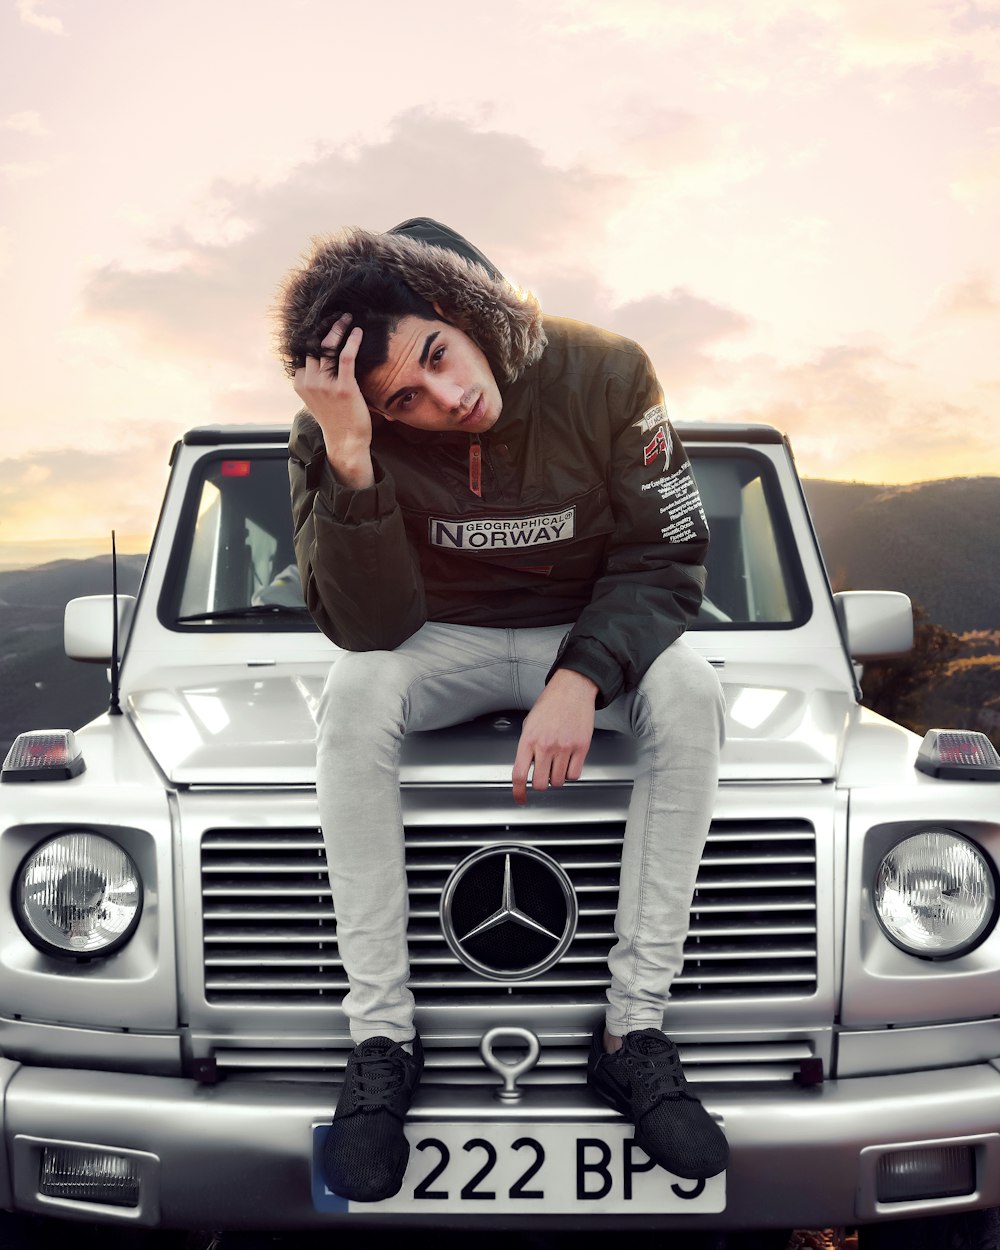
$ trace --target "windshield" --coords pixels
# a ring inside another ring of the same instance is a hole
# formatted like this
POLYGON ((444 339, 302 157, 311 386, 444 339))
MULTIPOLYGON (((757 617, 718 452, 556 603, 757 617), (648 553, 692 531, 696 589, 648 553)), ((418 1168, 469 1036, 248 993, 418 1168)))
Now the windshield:
MULTIPOLYGON (((230 451, 204 457, 190 484, 160 613, 167 625, 200 630, 315 629, 305 607, 294 555, 285 449, 242 449, 238 459, 230 451)), ((695 448, 689 450, 712 535, 705 600, 692 628, 709 630, 797 624, 804 617, 806 601, 779 491, 772 483, 769 461, 754 452, 695 448)))
POLYGON ((201 629, 315 629, 306 610, 294 556, 286 450, 242 449, 238 459, 230 452, 203 458, 189 485, 161 610, 163 622, 201 629))
POLYGON ((808 613, 808 598, 786 512, 769 460, 751 451, 742 452, 690 449, 691 460, 711 532, 705 596, 697 619, 691 625, 695 629, 789 626, 802 623, 808 613))

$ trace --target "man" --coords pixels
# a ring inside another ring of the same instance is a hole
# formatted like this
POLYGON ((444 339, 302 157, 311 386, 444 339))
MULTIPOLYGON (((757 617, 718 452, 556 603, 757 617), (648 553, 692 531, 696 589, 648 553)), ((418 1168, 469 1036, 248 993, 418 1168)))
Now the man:
POLYGON ((680 967, 695 879, 711 815, 724 717, 716 674, 679 637, 701 601, 708 530, 686 456, 667 419, 653 368, 636 344, 579 323, 547 318, 460 235, 428 219, 413 219, 382 235, 355 230, 318 242, 302 267, 289 274, 279 304, 280 352, 302 402, 290 439, 290 473, 297 559, 307 603, 320 626, 344 652, 333 666, 320 703, 316 785, 342 956, 351 989, 343 1002, 355 1044, 325 1149, 324 1166, 330 1189, 353 1200, 381 1200, 400 1190, 409 1152, 402 1125, 423 1068, 407 962, 407 901, 398 763, 402 737, 515 705, 527 711, 512 770, 513 800, 525 804, 529 783, 536 792, 580 778, 595 724, 635 735, 639 759, 626 825, 607 1014, 595 1032, 588 1068, 590 1085, 635 1124, 638 1143, 670 1172, 692 1178, 722 1171, 729 1151, 722 1132, 686 1086, 674 1045, 661 1030, 671 980, 680 967))

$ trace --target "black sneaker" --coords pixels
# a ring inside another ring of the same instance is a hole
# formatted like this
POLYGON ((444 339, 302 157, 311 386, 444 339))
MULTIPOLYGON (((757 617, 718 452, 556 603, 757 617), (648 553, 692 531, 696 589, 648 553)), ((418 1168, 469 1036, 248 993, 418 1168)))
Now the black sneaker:
POLYGON ((324 1178, 331 1192, 353 1201, 378 1202, 399 1193, 409 1156, 409 1145, 402 1127, 422 1072, 423 1056, 419 1037, 414 1037, 412 1055, 386 1037, 375 1037, 358 1044, 350 1055, 334 1118, 322 1151, 324 1178))
POLYGON ((621 1049, 610 1055, 603 1050, 604 1023, 595 1031, 588 1063, 588 1082, 590 1087, 634 1124, 636 1142, 652 1160, 674 1175, 688 1179, 708 1178, 725 1170, 730 1149, 722 1130, 688 1088, 675 1044, 661 1031, 652 1028, 626 1033, 621 1049))

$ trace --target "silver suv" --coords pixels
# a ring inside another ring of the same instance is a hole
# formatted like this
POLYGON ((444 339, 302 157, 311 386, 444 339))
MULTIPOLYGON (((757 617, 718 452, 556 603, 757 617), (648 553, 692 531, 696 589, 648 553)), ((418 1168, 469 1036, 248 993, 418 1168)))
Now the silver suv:
POLYGON ((665 1019, 706 1107, 723 1122, 733 1153, 725 1176, 682 1182, 653 1167, 631 1140, 630 1126, 591 1095, 584 1081, 588 1038, 603 1012, 622 833, 633 763, 629 741, 598 732, 582 780, 516 808, 509 793, 519 715, 499 714, 407 740, 402 777, 410 895, 410 957, 427 1069, 407 1126, 413 1149, 403 1192, 382 1204, 352 1205, 325 1190, 315 1162, 351 1043, 339 1002, 345 992, 314 793, 315 706, 336 651, 305 612, 293 563, 284 428, 198 428, 174 447, 169 485, 138 595, 72 600, 65 612, 67 654, 111 667, 112 708, 76 734, 54 729, 20 735, 5 762, 0 800, 0 858, 8 888, 0 905, 0 1088, 4 1097, 0 1207, 87 1220, 182 1228, 349 1228, 362 1222, 544 1229, 547 1225, 736 1230, 800 1227, 860 1226, 861 1246, 920 1245, 945 1216, 954 1246, 988 1245, 1000 1191, 1000 942, 996 929, 1000 807, 996 754, 983 736, 933 730, 924 742, 859 705, 860 665, 910 648, 913 618, 905 596, 885 591, 832 594, 786 439, 769 426, 681 426, 713 530, 707 597, 688 641, 718 668, 728 699, 728 733, 714 818, 696 889, 685 963, 665 1019), (548 936, 508 923, 468 936, 501 907, 505 880, 548 936))

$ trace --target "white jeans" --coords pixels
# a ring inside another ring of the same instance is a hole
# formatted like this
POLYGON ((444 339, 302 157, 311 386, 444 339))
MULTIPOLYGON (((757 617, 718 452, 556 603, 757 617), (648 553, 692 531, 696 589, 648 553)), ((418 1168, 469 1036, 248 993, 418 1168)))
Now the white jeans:
MULTIPOLYGON (((376 1035, 400 1041, 413 1037, 414 1000, 410 991, 407 946, 408 903, 399 786, 399 751, 406 732, 446 727, 501 708, 531 709, 569 625, 531 629, 493 629, 429 622, 393 652, 344 652, 333 665, 321 698, 317 750, 317 791, 336 915, 338 944, 351 987, 343 1002, 355 1043, 376 1035)), ((618 939, 610 954, 607 1029, 617 1035, 646 1027, 661 1027, 672 980, 681 967, 695 881, 713 809, 724 724, 724 701, 715 671, 680 638, 659 655, 638 686, 596 713, 596 727, 630 733, 636 737, 638 761, 625 829, 615 931, 618 939)))

